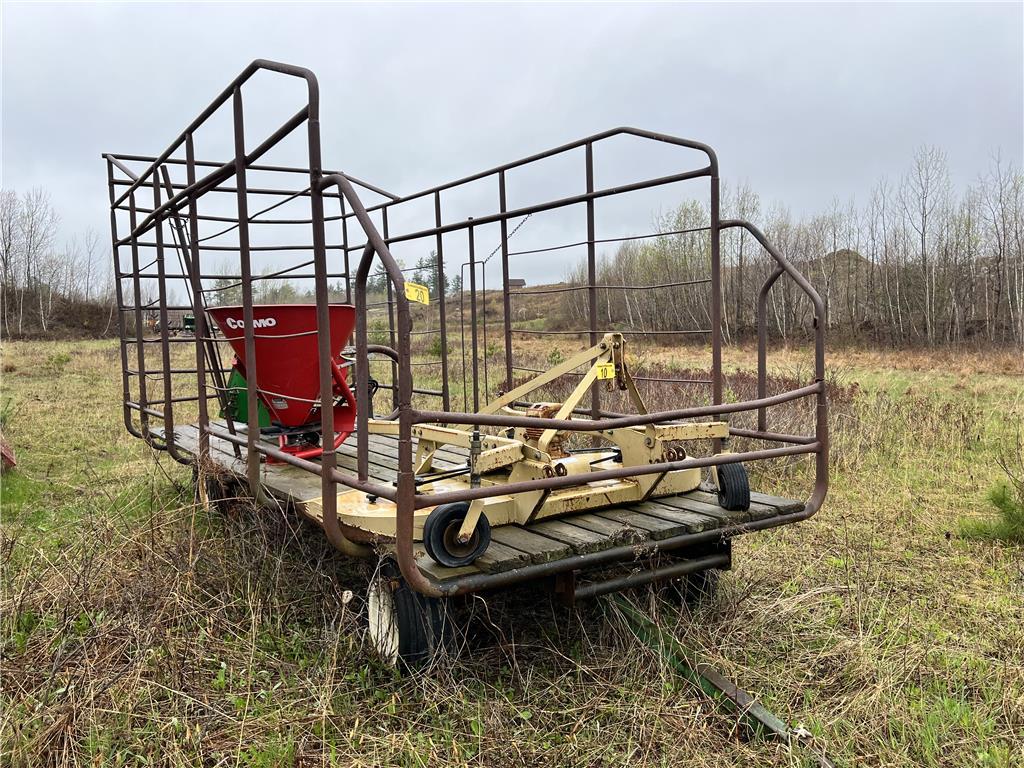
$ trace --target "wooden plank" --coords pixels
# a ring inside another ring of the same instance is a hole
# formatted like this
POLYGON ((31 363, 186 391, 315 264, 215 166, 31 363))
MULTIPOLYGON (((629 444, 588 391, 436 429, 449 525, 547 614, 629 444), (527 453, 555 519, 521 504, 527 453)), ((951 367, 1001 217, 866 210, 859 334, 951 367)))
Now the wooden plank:
MULTIPOLYGON (((296 467, 285 464, 270 464, 263 462, 260 469, 261 481, 269 493, 282 500, 298 502, 320 497, 321 483, 319 476, 296 467)), ((211 436, 210 445, 210 458, 220 467, 244 480, 246 473, 246 460, 235 458, 231 443, 215 436, 211 436)), ((187 440, 193 455, 198 452, 198 427, 190 426, 187 432, 182 428, 182 439, 187 440)), ((389 478, 379 473, 371 473, 371 478, 380 482, 390 482, 389 478)), ((355 471, 354 458, 349 468, 339 456, 339 469, 355 471)))
POLYGON ((657 500, 651 500, 637 505, 630 505, 632 509, 652 516, 665 518, 683 525, 687 532, 695 533, 720 527, 720 521, 715 517, 662 504, 657 500))
MULTIPOLYGON (((515 525, 497 526, 492 533, 492 542, 487 551, 473 565, 453 569, 442 566, 423 555, 416 562, 423 572, 440 581, 478 572, 499 573, 534 563, 550 562, 577 554, 596 552, 625 544, 639 544, 676 535, 710 530, 803 509, 802 502, 759 493, 751 493, 752 504, 748 511, 730 512, 719 508, 714 489, 704 489, 683 494, 653 499, 646 502, 539 521, 526 527, 515 525)), ((319 498, 321 484, 318 476, 293 466, 262 463, 261 478, 269 493, 277 497, 298 502, 319 498)), ((382 484, 391 484, 397 476, 398 442, 393 436, 370 435, 369 470, 371 479, 382 484)), ((243 479, 245 475, 245 459, 236 459, 231 442, 211 435, 211 458, 219 466, 243 479)), ((181 425, 175 429, 175 438, 182 451, 195 455, 198 451, 199 433, 197 425, 181 425)), ((348 440, 338 451, 339 470, 355 475, 357 469, 357 448, 354 440, 348 440)), ((437 468, 465 463, 465 453, 450 446, 437 451, 437 468)), ((153 428, 154 435, 161 436, 164 430, 153 428)))
MULTIPOLYGON (((386 457, 371 451, 368 455, 368 462, 370 473, 378 475, 385 482, 390 483, 396 481, 399 468, 399 462, 397 458, 386 457)), ((349 460, 348 465, 353 473, 357 471, 357 446, 345 443, 337 451, 338 457, 344 457, 349 460)), ((437 470, 455 469, 459 466, 437 459, 434 463, 437 470)))
POLYGON ((480 569, 475 565, 471 565, 453 568, 446 567, 437 563, 427 555, 423 555, 417 559, 416 563, 419 570, 436 580, 441 581, 466 575, 480 573, 480 569))
POLYGON ((569 521, 574 525, 587 529, 605 537, 609 540, 611 546, 617 546, 621 544, 634 543, 647 538, 646 531, 641 531, 615 520, 610 520, 592 513, 576 514, 562 519, 569 521))
POLYGON ((609 548, 610 544, 608 537, 585 528, 574 525, 564 520, 555 519, 530 525, 528 530, 563 542, 571 547, 576 554, 584 554, 609 548))
POLYGON ((615 508, 593 513, 603 518, 620 522, 640 531, 645 531, 652 539, 662 539, 687 532, 681 524, 656 517, 651 516, 632 510, 624 508, 615 508))
POLYGON ((683 495, 666 497, 661 497, 657 501, 662 504, 685 511, 696 512, 719 520, 719 527, 726 527, 740 525, 753 519, 751 513, 745 510, 733 511, 723 510, 717 503, 717 497, 713 497, 714 503, 703 500, 697 496, 698 492, 691 492, 683 495))
MULTIPOLYGON (((398 438, 394 436, 375 434, 370 434, 367 439, 371 450, 387 457, 397 459, 398 455, 398 438)), ((469 452, 452 446, 444 446, 435 451, 435 458, 456 465, 465 464, 469 452)), ((419 441, 414 438, 412 442, 414 455, 419 441)))
POLYGON ((776 508, 780 514, 799 512, 805 508, 805 504, 801 501, 755 492, 751 492, 751 501, 776 508))
POLYGON ((772 517, 778 514, 776 508, 752 501, 747 510, 735 511, 723 510, 718 504, 717 493, 713 493, 697 490, 676 498, 691 504, 702 504, 704 509, 710 508, 729 515, 731 519, 745 513, 747 520, 757 520, 772 517))
POLYGON ((484 572, 493 573, 502 572, 527 565, 531 563, 531 556, 527 553, 493 540, 485 552, 473 564, 484 572))
MULTIPOLYGON (((392 466, 397 470, 399 453, 397 439, 384 436, 371 436, 368 446, 371 457, 378 457, 381 464, 392 466)), ((456 457, 455 460, 435 452, 434 462, 443 468, 453 468, 466 465, 466 457, 456 457)), ((354 439, 349 439, 343 446, 351 446, 354 451, 357 444, 354 439)), ((416 455, 417 443, 414 439, 412 449, 414 460, 416 455)))
POLYGON ((492 529, 492 541, 511 547, 528 554, 533 562, 540 563, 563 558, 572 554, 572 547, 565 543, 527 530, 517 525, 512 524, 500 526, 492 529))

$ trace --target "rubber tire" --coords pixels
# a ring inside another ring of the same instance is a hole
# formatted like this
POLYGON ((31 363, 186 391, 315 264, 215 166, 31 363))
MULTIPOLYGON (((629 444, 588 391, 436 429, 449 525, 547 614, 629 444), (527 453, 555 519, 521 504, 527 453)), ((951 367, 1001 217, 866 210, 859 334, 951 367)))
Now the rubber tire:
POLYGON ((749 509, 750 503, 750 490, 747 472, 741 463, 720 464, 717 468, 718 498, 719 506, 728 511, 741 511, 749 509))
POLYGON ((469 550, 461 554, 450 551, 446 546, 445 533, 453 525, 462 521, 468 512, 469 502, 457 502, 438 506, 432 510, 424 524, 424 546, 429 556, 440 565, 448 567, 458 567, 471 564, 485 552, 491 541, 491 527, 485 515, 480 515, 474 533, 476 544, 469 550))
MULTIPOLYGON (((222 514, 228 513, 241 494, 236 480, 223 478, 209 472, 204 477, 206 496, 209 502, 210 508, 222 514)), ((194 498, 197 504, 201 501, 198 486, 199 480, 199 472, 193 467, 193 478, 194 498)))
POLYGON ((386 561, 370 583, 367 596, 368 637, 375 651, 390 665, 413 669, 424 666, 436 660, 451 647, 453 634, 446 600, 422 595, 411 589, 402 577, 394 561, 386 561))

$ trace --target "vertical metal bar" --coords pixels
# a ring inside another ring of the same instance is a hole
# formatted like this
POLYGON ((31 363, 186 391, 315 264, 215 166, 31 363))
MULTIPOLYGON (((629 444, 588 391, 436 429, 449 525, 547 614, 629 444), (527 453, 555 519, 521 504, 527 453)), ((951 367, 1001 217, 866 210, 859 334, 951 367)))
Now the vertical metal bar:
POLYGON ((467 374, 467 358, 465 330, 465 320, 466 316, 465 307, 465 276, 467 263, 460 264, 460 294, 459 298, 460 306, 460 331, 462 384, 463 398, 463 411, 467 413, 469 409, 468 400, 468 394, 469 390, 467 374))
POLYGON ((477 317, 476 284, 475 243, 474 226, 470 224, 467 230, 468 234, 470 286, 471 334, 472 356, 472 372, 473 406, 474 412, 478 412, 480 408, 479 395, 479 359, 477 317))
POLYGON ((499 174, 499 203, 502 216, 500 224, 502 267, 503 312, 505 361, 506 381, 505 386, 509 391, 513 386, 513 371, 511 321, 511 301, 509 291, 509 264, 507 219, 504 215, 507 210, 506 183, 505 171, 501 170, 499 174))
POLYGON ((239 251, 241 266, 241 286, 242 290, 244 346, 246 358, 245 366, 247 393, 247 475, 250 489, 254 496, 260 497, 260 457, 256 447, 259 431, 257 365, 254 334, 254 316, 252 302, 252 281, 249 242, 249 220, 247 204, 247 188, 245 158, 243 106, 240 87, 235 85, 233 96, 234 142, 239 251))
MULTIPOLYGON (((358 266, 355 294, 356 322, 356 358, 357 404, 366 403, 369 398, 369 366, 367 330, 367 302, 366 279, 369 274, 374 251, 368 237, 358 266)), ((368 419, 369 409, 360 405, 357 409, 357 474, 359 480, 365 482, 368 478, 368 419)))
MULTIPOLYGON (((169 336, 169 317, 167 309, 166 276, 164 253, 164 219, 160 216, 155 222, 156 263, 158 280, 158 292, 162 365, 164 438, 168 451, 176 460, 178 457, 174 444, 173 395, 172 377, 169 372, 171 367, 169 336)), ((159 176, 155 171, 152 175, 153 209, 158 210, 162 204, 159 176)))
POLYGON ((344 195, 339 195, 340 201, 340 205, 342 232, 342 251, 344 260, 346 304, 352 304, 352 299, 349 250, 348 243, 348 231, 346 209, 346 201, 344 195))
POLYGON ((721 404, 723 395, 722 364, 721 274, 720 265, 720 185, 717 169, 710 180, 711 197, 710 226, 711 248, 711 296, 712 306, 711 310, 712 340, 712 405, 721 404))
MULTIPOLYGON (((321 496, 324 513, 324 526, 331 542, 343 551, 348 543, 340 531, 336 514, 336 486, 331 476, 336 466, 336 451, 334 445, 334 434, 332 353, 326 240, 324 222, 324 209, 321 181, 322 174, 318 111, 318 93, 311 93, 310 98, 307 135, 310 171, 310 204, 314 250, 314 289, 316 302, 318 366, 321 412, 322 475, 321 480, 321 496)), ((358 360, 359 374, 364 375, 364 360, 358 360)), ((363 424, 360 424, 360 443, 365 439, 363 424)))
MULTIPOLYGON (((193 314, 195 321, 195 339, 196 373, 198 386, 199 458, 201 467, 208 461, 210 447, 209 420, 207 393, 206 356, 204 352, 204 344, 215 350, 215 342, 204 342, 208 335, 203 289, 201 279, 198 221, 198 198, 192 195, 189 206, 189 243, 192 257, 188 263, 192 288, 193 314)), ((193 135, 190 131, 186 136, 186 184, 191 187, 196 182, 193 135)), ((225 408, 229 432, 234 435, 233 420, 225 408)), ((214 368, 219 369, 218 358, 211 356, 210 363, 214 368)), ((234 454, 239 455, 239 447, 233 443, 234 454)), ((213 377, 218 383, 218 373, 213 377)))
MULTIPOLYGON (((390 347, 397 350, 396 339, 395 314, 393 285, 391 279, 386 279, 389 332, 390 347)), ((397 380, 398 376, 398 363, 391 359, 392 379, 392 407, 397 409, 399 400, 397 380)), ((389 244, 388 210, 386 206, 382 211, 382 234, 385 244, 389 244)), ((411 339, 403 339, 402 343, 407 345, 411 343, 411 339)))
POLYGON ((129 211, 133 284, 133 297, 135 308, 135 326, 137 366, 139 386, 140 424, 142 433, 147 442, 152 444, 149 432, 148 415, 146 411, 148 407, 148 400, 145 373, 146 369, 145 354, 145 345, 143 341, 143 325, 138 244, 138 240, 135 231, 137 227, 137 214, 134 192, 129 198, 129 211))
POLYGON ((825 336, 827 325, 827 307, 815 293, 805 278, 806 287, 804 289, 815 303, 815 377, 822 385, 816 397, 816 415, 815 436, 819 446, 815 460, 815 493, 811 501, 819 505, 823 502, 828 485, 829 459, 829 437, 825 363, 825 336))
POLYGON ((108 185, 110 204, 110 223, 112 239, 112 251, 114 266, 115 299, 117 303, 118 328, 122 375, 122 403, 124 424, 129 433, 136 437, 141 437, 141 433, 137 432, 132 423, 131 409, 127 405, 130 399, 130 389, 128 369, 127 343, 123 306, 123 293, 117 229, 116 210, 114 203, 115 195, 113 164, 108 157, 107 164, 108 185))
POLYGON ((486 265, 487 261, 486 259, 481 262, 481 278, 482 286, 481 295, 482 311, 483 351, 483 365, 484 385, 483 390, 485 402, 489 401, 489 388, 488 347, 487 324, 487 294, 486 265))
MULTIPOLYGON (((588 273, 588 297, 590 346, 596 345, 598 341, 597 323, 598 309, 597 305, 596 268, 596 243, 595 204, 593 198, 586 201, 588 253, 587 259, 588 273)), ((589 141, 586 145, 586 186, 588 194, 594 193, 593 145, 589 141)), ((601 418, 600 388, 596 381, 591 388, 591 417, 596 420, 601 418)))
MULTIPOLYGON (((441 349, 441 366, 443 410, 449 411, 451 407, 450 400, 450 387, 448 379, 448 353, 446 303, 447 285, 444 268, 443 245, 443 238, 439 231, 436 235, 436 283, 438 287, 439 314, 441 349)), ((442 222, 440 192, 436 191, 434 195, 435 221, 436 226, 440 229, 442 222)))
MULTIPOLYGON (((767 386, 767 367, 766 363, 768 335, 766 303, 769 291, 780 276, 785 273, 781 265, 777 265, 762 286, 758 294, 757 307, 758 342, 757 381, 757 399, 766 398, 767 386)), ((767 410, 764 406, 757 409, 758 431, 767 431, 767 410)))

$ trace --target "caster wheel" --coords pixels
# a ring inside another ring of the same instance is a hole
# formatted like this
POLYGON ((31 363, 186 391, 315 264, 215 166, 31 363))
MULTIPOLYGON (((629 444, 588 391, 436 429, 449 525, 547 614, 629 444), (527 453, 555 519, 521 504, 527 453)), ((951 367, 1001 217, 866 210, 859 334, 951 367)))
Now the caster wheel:
POLYGON ((437 658, 450 646, 452 633, 445 600, 421 595, 410 588, 401 576, 396 564, 387 561, 369 584, 367 600, 368 637, 375 651, 390 665, 414 668, 426 665, 437 658))
POLYGON ((750 505, 750 491, 748 477, 745 469, 741 463, 721 464, 717 469, 718 489, 717 493, 719 506, 726 510, 733 511, 747 510, 750 505))
POLYGON ((485 515, 481 514, 470 540, 464 544, 458 541, 458 532, 469 509, 467 501, 437 506, 429 515, 424 524, 423 533, 424 546, 428 554, 435 562, 448 567, 457 567, 470 564, 486 551, 491 539, 490 525, 485 515))

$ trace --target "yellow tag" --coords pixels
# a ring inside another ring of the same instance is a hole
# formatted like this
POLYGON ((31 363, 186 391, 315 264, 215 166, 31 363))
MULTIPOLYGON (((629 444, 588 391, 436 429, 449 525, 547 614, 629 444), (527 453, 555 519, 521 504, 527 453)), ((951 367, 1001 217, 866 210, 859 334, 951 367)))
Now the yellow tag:
POLYGON ((405 284, 405 295, 408 300, 426 305, 429 305, 429 290, 427 286, 406 281, 405 284))
POLYGON ((599 380, 606 380, 615 378, 615 365, 611 361, 606 363, 598 363, 596 366, 596 378, 599 380))

